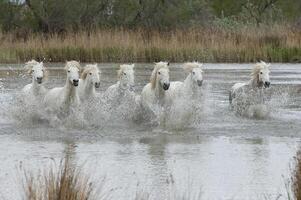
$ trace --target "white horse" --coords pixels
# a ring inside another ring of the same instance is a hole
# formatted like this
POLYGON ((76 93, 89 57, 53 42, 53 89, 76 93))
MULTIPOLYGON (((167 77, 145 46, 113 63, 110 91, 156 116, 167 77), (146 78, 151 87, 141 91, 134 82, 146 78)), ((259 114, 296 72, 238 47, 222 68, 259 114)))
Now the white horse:
POLYGON ((270 70, 269 71, 270 64, 265 63, 265 62, 262 61, 258 63, 257 62, 253 69, 251 75, 251 80, 247 82, 243 83, 237 83, 233 85, 229 94, 229 100, 231 104, 232 102, 232 100, 237 97, 235 96, 239 93, 243 93, 248 91, 253 90, 268 88, 270 85, 270 80, 269 76, 270 70))
POLYGON ((201 69, 203 65, 201 63, 195 62, 189 62, 183 64, 183 68, 188 74, 184 82, 179 81, 175 81, 170 83, 170 87, 167 93, 169 94, 172 99, 170 100, 181 97, 190 98, 192 98, 199 94, 200 90, 201 85, 202 87, 203 81, 203 70, 201 69))
POLYGON ((164 106, 166 102, 166 92, 169 88, 170 87, 168 62, 160 62, 156 63, 151 75, 150 82, 143 89, 141 95, 141 101, 142 105, 144 108, 152 110, 159 105, 160 106, 164 106))
POLYGON ((79 81, 79 86, 78 91, 81 102, 83 102, 91 98, 95 98, 96 97, 96 93, 95 88, 99 88, 100 86, 100 77, 101 73, 98 68, 96 63, 92 65, 90 64, 91 65, 86 65, 82 73, 81 78, 79 81))
POLYGON ((65 69, 67 73, 67 77, 65 86, 63 87, 59 87, 51 89, 45 96, 44 101, 45 105, 51 109, 52 110, 56 110, 54 111, 60 110, 64 112, 69 110, 72 106, 77 106, 80 104, 80 100, 78 94, 77 87, 79 83, 79 80, 81 68, 79 62, 75 61, 68 61, 67 63, 66 61, 65 69))
POLYGON ((44 87, 43 82, 46 78, 47 77, 47 73, 46 69, 43 64, 43 62, 38 62, 34 60, 30 60, 32 61, 28 61, 25 65, 25 69, 28 71, 26 72, 32 76, 32 83, 29 84, 25 86, 22 90, 23 94, 30 98, 37 99, 43 98, 47 91, 48 90, 44 87))
POLYGON ((126 94, 134 94, 133 90, 134 84, 134 64, 122 64, 124 65, 120 65, 120 68, 117 72, 118 79, 117 83, 109 87, 105 92, 103 96, 106 102, 112 102, 117 100, 121 98, 120 97, 126 94))

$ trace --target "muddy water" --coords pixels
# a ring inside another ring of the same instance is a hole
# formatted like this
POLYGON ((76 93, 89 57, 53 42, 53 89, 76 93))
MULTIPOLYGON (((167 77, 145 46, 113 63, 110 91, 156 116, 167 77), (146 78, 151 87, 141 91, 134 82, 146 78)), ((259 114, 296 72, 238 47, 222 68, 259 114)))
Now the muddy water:
MULTIPOLYGON (((99 182, 105 176, 105 188, 111 191, 113 199, 128 199, 134 196, 137 191, 143 191, 150 194, 152 199, 166 199, 175 193, 184 194, 196 194, 200 192, 202 199, 275 199, 280 195, 285 199, 286 189, 285 185, 290 177, 290 173, 294 166, 293 159, 300 147, 301 125, 301 64, 273 64, 270 73, 272 85, 269 91, 271 98, 270 104, 271 110, 269 117, 261 120, 243 117, 236 114, 229 108, 228 97, 228 90, 234 82, 249 80, 250 64, 206 64, 204 68, 204 89, 206 93, 205 107, 202 114, 197 115, 197 123, 175 130, 171 127, 167 128, 151 126, 147 123, 136 123, 111 119, 111 121, 98 127, 90 126, 81 129, 61 126, 60 127, 34 123, 21 123, 12 116, 8 107, 14 107, 15 96, 25 84, 30 83, 30 78, 24 75, 20 65, 4 65, 0 66, 0 104, 2 111, 0 115, 0 197, 7 199, 21 199, 21 178, 20 171, 25 168, 35 172, 50 165, 58 165, 60 160, 65 156, 67 146, 72 148, 72 156, 87 174, 91 174, 95 182, 99 182)), ((116 74, 117 64, 99 64, 102 74, 100 93, 116 81, 116 74)), ((139 94, 142 88, 147 82, 152 69, 150 64, 138 64, 136 68, 136 93, 139 94)), ((60 64, 47 65, 50 70, 50 76, 46 86, 50 88, 56 86, 64 84, 64 73, 60 64)), ((171 80, 182 80, 186 77, 179 65, 173 64, 171 68, 171 80)), ((19 113, 23 118, 30 117, 27 113, 19 113)))

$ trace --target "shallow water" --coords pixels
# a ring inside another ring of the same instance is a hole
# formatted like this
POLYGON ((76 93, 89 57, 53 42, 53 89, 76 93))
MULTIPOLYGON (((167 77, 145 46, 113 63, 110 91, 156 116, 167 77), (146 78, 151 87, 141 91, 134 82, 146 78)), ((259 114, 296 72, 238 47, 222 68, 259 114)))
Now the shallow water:
MULTIPOLYGON (((203 113, 197 116, 197 123, 192 126, 185 126, 180 129, 165 128, 154 126, 150 126, 146 123, 134 123, 125 121, 113 120, 100 127, 89 126, 82 129, 71 127, 55 127, 42 124, 36 124, 18 123, 11 117, 11 113, 1 112, 0 117, 0 197, 7 199, 21 199, 20 171, 20 167, 36 171, 52 164, 57 165, 65 155, 65 149, 71 145, 73 150, 72 155, 84 169, 85 173, 92 174, 96 182, 106 175, 106 188, 114 188, 113 199, 130 199, 139 189, 151 193, 151 199, 167 199, 172 190, 194 193, 201 191, 202 199, 275 199, 280 195, 285 195, 280 198, 285 199, 286 190, 285 185, 290 177, 290 173, 294 166, 293 159, 300 147, 301 125, 301 64, 273 64, 270 73, 272 85, 268 92, 272 95, 270 103, 271 111, 270 116, 262 120, 243 117, 236 114, 230 109, 228 99, 228 90, 236 81, 248 81, 251 64, 205 64, 204 71, 204 87, 206 91, 203 113), (170 184, 172 178, 174 185, 170 184)), ((0 66, 0 108, 5 111, 7 107, 12 105, 15 96, 31 79, 22 73, 20 65, 4 65, 0 66)), ((100 93, 116 81, 116 75, 117 64, 99 64, 102 74, 100 93)), ((148 81, 152 68, 151 64, 137 64, 136 69, 136 93, 139 94, 142 88, 148 81)), ((64 75, 61 64, 46 65, 50 68, 50 76, 46 86, 52 87, 64 84, 64 75)), ((175 64, 171 66, 171 80, 182 80, 186 77, 179 65, 175 64)), ((21 117, 26 117, 25 113, 20 113, 21 117)))

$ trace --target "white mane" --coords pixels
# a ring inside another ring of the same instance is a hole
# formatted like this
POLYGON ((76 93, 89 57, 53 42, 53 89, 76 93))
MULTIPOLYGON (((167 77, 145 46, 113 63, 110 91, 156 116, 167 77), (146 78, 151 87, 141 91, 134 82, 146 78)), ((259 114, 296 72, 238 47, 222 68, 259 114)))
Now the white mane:
POLYGON ((251 73, 251 77, 255 84, 256 83, 259 81, 258 79, 258 76, 261 70, 267 70, 267 72, 269 72, 269 68, 270 64, 265 63, 264 61, 261 61, 257 63, 256 64, 253 68, 251 73))
POLYGON ((43 79, 44 77, 47 81, 48 75, 48 71, 45 67, 43 63, 44 62, 39 62, 33 59, 30 61, 26 62, 24 67, 26 71, 26 73, 30 75, 32 74, 32 69, 33 71, 34 66, 41 64, 42 65, 43 75, 43 79))
POLYGON ((25 69, 26 71, 27 69, 27 73, 30 74, 32 73, 32 68, 36 65, 40 63, 33 59, 30 61, 26 62, 24 67, 25 69))
POLYGON ((162 69, 163 68, 167 69, 168 70, 169 70, 168 66, 169 64, 168 62, 164 62, 160 61, 160 62, 155 63, 155 66, 153 70, 150 78, 151 87, 153 90, 156 86, 157 74, 158 70, 162 69))
POLYGON ((75 67, 79 69, 79 71, 81 71, 81 67, 79 62, 74 60, 70 60, 72 61, 67 61, 65 66, 65 70, 68 70, 70 66, 71 67, 75 67))
POLYGON ((89 64, 85 66, 82 73, 81 77, 84 81, 86 78, 88 73, 93 72, 94 72, 98 73, 99 71, 98 66, 97 68, 97 64, 89 64))
POLYGON ((194 68, 199 68, 203 66, 204 65, 198 62, 188 62, 183 64, 183 68, 185 71, 190 73, 194 68))
POLYGON ((130 70, 133 70, 134 68, 134 64, 123 64, 119 66, 121 67, 120 68, 117 72, 118 78, 120 78, 120 77, 122 73, 122 72, 130 70))

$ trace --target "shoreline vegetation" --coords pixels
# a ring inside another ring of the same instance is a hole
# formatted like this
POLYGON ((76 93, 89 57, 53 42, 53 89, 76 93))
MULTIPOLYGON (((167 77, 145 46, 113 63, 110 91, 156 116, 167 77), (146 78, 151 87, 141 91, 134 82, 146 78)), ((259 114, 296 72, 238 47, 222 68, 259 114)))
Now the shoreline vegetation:
POLYGON ((93 31, 66 32, 62 34, 27 33, 26 37, 19 38, 13 33, 0 33, 0 63, 17 63, 27 61, 31 59, 44 60, 48 62, 62 62, 73 59, 83 62, 152 62, 162 60, 166 60, 172 62, 181 62, 195 60, 202 62, 220 63, 218 62, 231 63, 236 62, 240 63, 253 62, 260 60, 264 60, 270 62, 280 62, 301 63, 301 29, 290 25, 274 25, 269 27, 261 26, 246 26, 236 29, 223 29, 215 27, 204 27, 181 29, 174 29, 166 31, 153 30, 149 29, 123 29, 119 28, 109 29, 97 29, 93 31))
POLYGON ((269 62, 301 62, 301 0, 162 0, 143 1, 131 0, 45 0, 41 1, 33 0, 0 0, 0 63, 19 63, 33 59, 51 62, 62 62, 73 59, 83 62, 109 62, 130 63, 153 62, 161 60, 173 62, 181 62, 197 60, 201 62, 220 63, 247 63, 262 60, 269 62))
MULTIPOLYGON (((68 144, 65 151, 65 155, 58 166, 52 165, 45 165, 35 173, 33 170, 25 170, 21 165, 20 170, 23 175, 21 179, 22 187, 21 194, 21 198, 27 200, 78 200, 100 200, 113 199, 112 196, 117 192, 116 187, 108 185, 106 175, 97 181, 92 178, 91 174, 84 172, 83 168, 73 156, 76 147, 72 144, 68 144)), ((170 191, 169 191, 166 198, 169 200, 198 200, 202 199, 202 186, 196 187, 194 186, 192 181, 189 181, 184 188, 179 188, 179 183, 175 180, 173 175, 169 173, 169 177, 166 179, 166 183, 170 191)), ((299 150, 293 160, 293 167, 291 171, 291 177, 287 179, 287 182, 285 183, 286 193, 282 194, 280 193, 274 198, 277 199, 284 198, 290 200, 294 199, 299 200, 301 197, 301 153, 299 150)), ((127 199, 140 200, 149 200, 153 199, 151 190, 149 191, 137 182, 137 186, 136 191, 133 191, 133 195, 131 198, 127 197, 127 199)), ((274 199, 263 195, 261 199, 274 199)))
MULTIPOLYGON (((113 196, 118 192, 129 189, 113 186, 108 184, 108 180, 106 176, 101 177, 99 180, 94 179, 92 175, 84 172, 84 165, 80 165, 77 159, 74 158, 75 148, 75 144, 68 144, 65 149, 65 153, 64 157, 60 162, 58 166, 54 164, 50 165, 45 165, 39 170, 34 172, 33 170, 23 168, 23 166, 20 167, 22 189, 20 198, 26 200, 108 200, 114 199, 113 196)), ((167 187, 170 189, 170 193, 166 195, 167 200, 200 200, 202 196, 202 192, 201 188, 193 189, 193 182, 188 182, 182 191, 178 184, 171 173, 169 176, 166 180, 167 187)), ((137 181, 136 190, 134 190, 125 196, 125 199, 140 200, 149 200, 153 199, 152 194, 153 191, 148 190, 147 191, 142 182, 137 181)))

